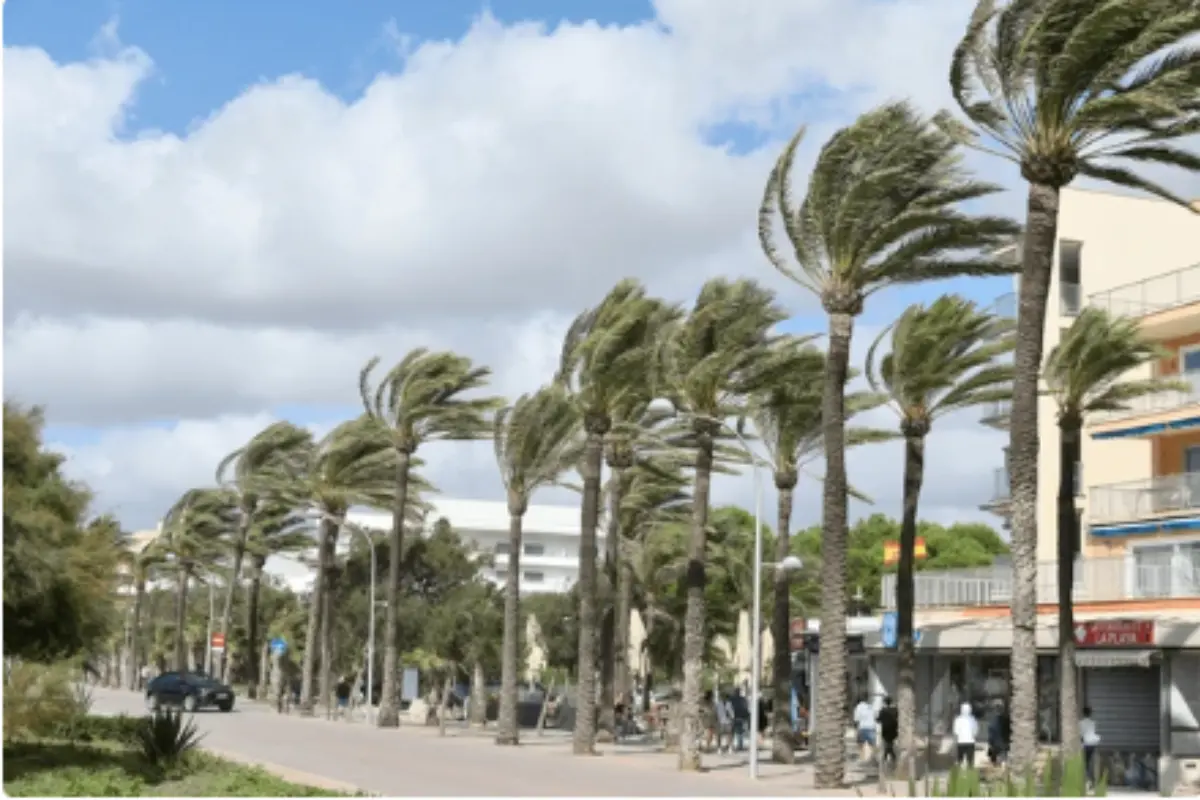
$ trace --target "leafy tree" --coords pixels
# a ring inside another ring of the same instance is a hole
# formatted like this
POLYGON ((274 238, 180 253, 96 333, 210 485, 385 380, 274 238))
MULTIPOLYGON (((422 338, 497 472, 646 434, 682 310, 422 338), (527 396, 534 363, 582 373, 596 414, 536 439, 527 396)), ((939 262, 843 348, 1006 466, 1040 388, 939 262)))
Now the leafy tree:
MULTIPOLYGON (((216 483, 235 493, 238 512, 238 524, 231 543, 232 567, 217 630, 223 634, 228 634, 231 623, 235 596, 240 579, 249 536, 259 506, 264 474, 269 471, 272 462, 306 446, 310 438, 307 432, 288 422, 278 422, 268 426, 253 436, 247 444, 226 456, 219 464, 216 471, 216 483)), ((222 681, 226 679, 226 659, 222 656, 218 662, 217 675, 222 681)))
POLYGON ((578 653, 578 620, 577 616, 578 598, 573 590, 565 593, 539 593, 526 598, 522 604, 528 615, 534 619, 540 632, 539 643, 548 668, 564 670, 570 675, 576 672, 578 653))
MULTIPOLYGON (((780 562, 791 553, 789 539, 794 492, 802 468, 820 456, 822 447, 821 417, 825 366, 825 354, 813 345, 802 345, 796 355, 794 368, 763 388, 750 399, 749 416, 767 451, 778 498, 775 553, 776 562, 780 562)), ((773 570, 773 603, 770 631, 775 644, 772 668, 774 695, 772 723, 773 759, 781 763, 792 763, 794 759, 790 705, 792 678, 791 653, 782 643, 789 641, 791 576, 787 570, 773 570)), ((884 396, 868 392, 855 392, 846 397, 847 417, 876 407, 884 401, 884 396)), ((851 427, 846 433, 847 447, 894 438, 890 432, 851 427)))
POLYGON ((597 616, 596 545, 605 439, 612 429, 612 421, 627 393, 648 379, 638 368, 646 363, 645 351, 651 346, 649 332, 654 329, 659 302, 646 296, 643 286, 629 278, 617 284, 597 307, 582 312, 573 322, 566 335, 556 381, 570 392, 582 421, 586 441, 579 467, 582 485, 579 577, 576 587, 579 598, 579 669, 573 751, 577 755, 594 754, 596 727, 596 674, 589 666, 596 662, 597 616))
POLYGON ((512 405, 497 413, 494 423, 494 445, 496 457, 507 496, 507 506, 510 517, 506 585, 504 594, 502 679, 496 743, 502 745, 516 745, 519 739, 517 714, 519 661, 521 652, 520 557, 522 546, 522 520, 532 496, 538 489, 558 483, 562 475, 578 463, 581 442, 579 412, 562 387, 557 385, 543 388, 533 395, 523 395, 512 405))
POLYGON ((1085 308, 1048 356, 1044 372, 1046 386, 1057 403, 1060 438, 1060 474, 1058 498, 1058 590, 1061 730, 1064 751, 1071 756, 1080 753, 1078 689, 1076 679, 1073 605, 1074 563, 1080 548, 1079 522, 1075 509, 1075 470, 1085 416, 1093 413, 1125 409, 1131 401, 1167 390, 1188 390, 1188 385, 1173 377, 1123 380, 1132 371, 1148 365, 1168 354, 1164 347, 1143 337, 1136 320, 1110 317, 1107 312, 1094 308, 1085 308))
POLYGON ((119 552, 112 525, 100 519, 91 525, 85 521, 91 497, 85 487, 71 482, 61 474, 62 456, 42 448, 43 417, 41 410, 4 402, 4 538, 4 652, 9 657, 47 661, 87 652, 110 636, 114 621, 114 580, 119 552))
POLYGON ((1012 366, 996 361, 1014 348, 1010 324, 976 308, 974 303, 956 296, 943 296, 927 307, 918 304, 908 308, 895 323, 880 333, 867 354, 867 374, 872 387, 888 396, 898 416, 905 443, 903 518, 899 543, 899 567, 897 585, 899 678, 898 683, 899 730, 903 767, 907 775, 915 775, 916 663, 913 635, 915 605, 914 570, 919 498, 924 479, 925 441, 936 419, 949 413, 1011 397, 1012 366), (877 358, 879 347, 890 334, 892 352, 877 358))
POLYGON ((129 574, 132 585, 133 599, 126 643, 126 655, 125 688, 132 690, 138 687, 138 673, 141 660, 140 643, 143 611, 146 601, 147 582, 154 573, 166 561, 166 554, 160 542, 152 540, 139 550, 134 549, 128 545, 123 548, 119 557, 122 565, 129 574))
POLYGON ((424 647, 454 665, 456 672, 469 674, 471 681, 471 709, 477 725, 486 719, 485 673, 490 666, 493 672, 499 661, 504 613, 504 599, 501 593, 489 584, 476 579, 462 585, 452 592, 445 602, 431 608, 427 621, 424 647))
POLYGON ((744 416, 746 396, 792 366, 788 349, 772 348, 771 329, 787 315, 776 303, 773 293, 751 281, 715 279, 705 283, 689 315, 669 326, 661 337, 659 372, 664 396, 670 400, 680 417, 674 431, 673 443, 694 453, 692 502, 693 506, 686 581, 688 601, 684 625, 684 682, 681 706, 680 770, 700 770, 702 680, 706 622, 705 590, 710 485, 719 441, 724 437, 728 419, 744 416))
POLYGON ((431 352, 419 347, 409 353, 383 377, 372 393, 370 382, 372 372, 380 360, 373 358, 360 373, 360 395, 368 418, 386 431, 394 456, 392 541, 387 598, 383 694, 378 716, 379 727, 399 726, 399 707, 397 693, 398 646, 396 621, 399 599, 402 541, 409 497, 410 471, 414 455, 422 444, 443 440, 458 441, 484 438, 488 432, 486 415, 500 405, 498 398, 463 396, 485 386, 491 373, 488 368, 475 366, 469 358, 449 352, 431 352))
POLYGON ((1200 130, 1200 104, 1195 87, 1200 80, 1200 59, 1192 37, 1200 28, 1200 5, 1176 0, 1113 0, 1109 3, 1074 0, 979 0, 950 66, 950 87, 969 125, 943 114, 938 122, 957 139, 1018 165, 1028 185, 1027 213, 1022 246, 1017 339, 1009 450, 1014 568, 1012 692, 1012 764, 1019 771, 1035 768, 1037 740, 1036 630, 1037 574, 1038 398, 1046 309, 1057 237, 1060 191, 1079 175, 1146 192, 1186 206, 1185 202, 1139 169, 1143 166, 1172 166, 1194 172, 1200 170, 1200 157, 1174 143, 1200 130))
POLYGON ((1018 231, 1011 221, 996 217, 967 215, 956 209, 959 202, 987 196, 999 188, 973 180, 962 166, 952 138, 935 128, 907 103, 893 103, 863 114, 854 124, 837 132, 823 148, 811 176, 806 197, 797 208, 792 197, 791 170, 801 133, 789 143, 769 176, 760 212, 759 232, 763 250, 775 268, 820 298, 829 319, 829 344, 824 385, 823 416, 826 471, 823 506, 825 536, 822 614, 823 649, 818 679, 824 712, 817 720, 815 755, 817 787, 840 786, 844 776, 843 732, 847 715, 845 629, 847 506, 845 391, 854 318, 861 314, 866 296, 889 286, 966 275, 1002 274, 1013 270, 996 259, 970 255, 972 250, 993 249, 1018 231), (796 260, 794 264, 785 259, 775 245, 774 224, 779 215, 796 260))

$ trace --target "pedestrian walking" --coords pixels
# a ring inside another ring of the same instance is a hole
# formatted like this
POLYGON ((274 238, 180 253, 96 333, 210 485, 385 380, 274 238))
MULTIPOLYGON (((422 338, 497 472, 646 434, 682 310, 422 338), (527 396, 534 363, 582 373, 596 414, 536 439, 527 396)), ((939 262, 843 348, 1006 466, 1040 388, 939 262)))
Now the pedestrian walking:
POLYGON ((883 761, 886 764, 890 762, 890 767, 894 770, 897 760, 895 749, 895 743, 898 737, 898 711, 891 696, 885 696, 884 704, 878 715, 879 731, 883 746, 883 761))
POLYGON ((955 719, 953 725, 953 733, 957 747, 957 754, 956 763, 961 766, 965 764, 969 768, 974 768, 976 741, 978 730, 978 723, 973 713, 971 703, 963 703, 960 708, 960 713, 955 719))
POLYGON ((1011 718, 1005 704, 1001 702, 997 706, 996 711, 989 724, 989 757, 993 765, 999 765, 1007 759, 1007 750, 1011 735, 1011 718))
POLYGON ((864 761, 869 761, 876 745, 876 716, 870 704, 864 694, 860 699, 854 710, 853 717, 856 729, 856 740, 860 749, 860 758, 864 761))
POLYGON ((344 675, 340 675, 335 686, 335 694, 338 712, 340 716, 345 716, 348 712, 350 697, 352 690, 350 682, 344 675))
POLYGON ((749 704, 741 689, 735 688, 730 697, 729 702, 731 713, 733 748, 736 752, 742 752, 745 748, 746 734, 749 726, 750 716, 749 704))
POLYGON ((1092 718, 1092 708, 1084 707, 1079 727, 1083 749, 1085 772, 1089 784, 1094 783, 1093 772, 1093 762, 1096 749, 1101 740, 1096 723, 1092 718))

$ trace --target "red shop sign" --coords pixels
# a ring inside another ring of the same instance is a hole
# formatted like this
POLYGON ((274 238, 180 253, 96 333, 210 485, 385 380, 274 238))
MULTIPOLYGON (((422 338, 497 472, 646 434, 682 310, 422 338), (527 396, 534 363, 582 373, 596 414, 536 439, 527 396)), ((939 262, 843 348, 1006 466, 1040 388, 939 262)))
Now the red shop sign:
POLYGON ((1076 623, 1074 631, 1076 644, 1081 647, 1119 647, 1154 645, 1154 622, 1150 620, 1094 620, 1076 623))

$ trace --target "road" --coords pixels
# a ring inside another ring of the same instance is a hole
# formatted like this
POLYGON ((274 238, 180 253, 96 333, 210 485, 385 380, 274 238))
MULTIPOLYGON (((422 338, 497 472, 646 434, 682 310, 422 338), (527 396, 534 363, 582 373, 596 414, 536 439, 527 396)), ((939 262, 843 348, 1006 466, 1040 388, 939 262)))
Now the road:
MULTIPOLYGON (((817 793, 812 790, 811 768, 806 765, 787 766, 764 763, 761 779, 751 782, 740 760, 708 756, 709 771, 700 775, 678 773, 674 756, 636 746, 608 747, 597 757, 574 757, 567 737, 524 735, 521 747, 497 747, 490 737, 460 729, 440 738, 435 729, 412 726, 383 730, 360 723, 335 722, 279 715, 262 705, 246 704, 230 713, 202 712, 194 716, 204 736, 203 746, 219 753, 264 766, 290 780, 391 796, 564 796, 757 796, 806 795, 855 796, 860 793, 850 790, 817 793)), ((145 713, 140 694, 97 688, 94 693, 95 714, 145 713)), ((874 795, 873 786, 862 786, 862 794, 874 795)))

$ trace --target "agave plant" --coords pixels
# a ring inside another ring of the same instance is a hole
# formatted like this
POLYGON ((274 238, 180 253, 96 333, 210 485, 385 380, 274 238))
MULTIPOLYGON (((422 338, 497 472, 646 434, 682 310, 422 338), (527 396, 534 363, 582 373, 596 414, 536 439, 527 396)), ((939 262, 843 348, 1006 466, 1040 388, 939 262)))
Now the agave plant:
POLYGON ((146 718, 140 736, 141 753, 152 766, 165 769, 175 768, 192 751, 196 749, 203 738, 191 716, 185 718, 182 712, 169 709, 161 709, 153 715, 146 718))

